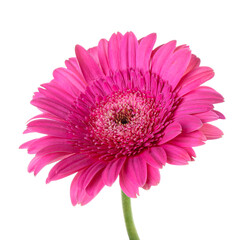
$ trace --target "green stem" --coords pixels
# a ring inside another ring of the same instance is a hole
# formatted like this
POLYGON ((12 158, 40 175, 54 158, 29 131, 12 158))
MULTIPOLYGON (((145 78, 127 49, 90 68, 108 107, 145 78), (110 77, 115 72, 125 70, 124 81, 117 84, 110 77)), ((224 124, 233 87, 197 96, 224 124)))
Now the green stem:
POLYGON ((122 190, 121 196, 122 194, 122 204, 124 216, 125 222, 126 227, 128 234, 130 240, 140 240, 136 230, 133 218, 131 206, 131 202, 130 198, 125 195, 123 191, 122 190))

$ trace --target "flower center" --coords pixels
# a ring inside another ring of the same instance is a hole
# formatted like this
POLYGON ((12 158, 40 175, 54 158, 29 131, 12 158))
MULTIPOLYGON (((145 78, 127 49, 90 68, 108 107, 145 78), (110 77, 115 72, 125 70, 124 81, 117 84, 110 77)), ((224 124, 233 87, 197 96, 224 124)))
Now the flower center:
POLYGON ((123 125, 128 124, 131 120, 133 116, 134 118, 133 110, 131 108, 129 109, 126 108, 124 109, 119 112, 115 113, 114 120, 117 124, 121 124, 123 125))
POLYGON ((146 144, 153 137, 152 134, 153 128, 160 111, 160 109, 156 104, 154 99, 144 92, 132 90, 114 92, 111 96, 108 96, 94 107, 91 111, 89 118, 90 134, 95 145, 104 146, 108 148, 108 153, 114 150, 113 154, 120 153, 123 155, 129 155, 137 153, 140 151, 142 145, 146 144))

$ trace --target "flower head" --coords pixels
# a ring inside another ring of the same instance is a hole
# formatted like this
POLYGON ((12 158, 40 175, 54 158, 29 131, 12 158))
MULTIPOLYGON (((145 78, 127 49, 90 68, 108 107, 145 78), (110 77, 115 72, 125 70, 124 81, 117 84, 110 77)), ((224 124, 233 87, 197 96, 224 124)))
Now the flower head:
POLYGON ((188 46, 183 45, 176 47, 176 41, 172 41, 153 49, 156 39, 156 34, 151 34, 138 41, 132 31, 123 35, 119 33, 112 35, 109 41, 102 39, 96 47, 85 50, 82 46, 76 45, 76 57, 65 61, 66 67, 54 70, 54 79, 50 82, 42 85, 35 94, 31 103, 43 112, 30 120, 24 133, 35 132, 46 134, 42 137, 25 143, 20 148, 27 148, 28 152, 35 155, 29 165, 28 170, 36 175, 43 167, 53 162, 57 162, 50 171, 47 182, 63 178, 69 175, 76 173, 71 185, 71 199, 73 204, 85 204, 95 197, 105 185, 111 186, 119 176, 120 185, 124 193, 130 197, 136 197, 140 187, 147 189, 159 183, 160 179, 159 169, 166 164, 185 165, 195 157, 193 147, 201 145, 207 140, 221 137, 222 131, 207 122, 225 117, 219 112, 214 110, 213 104, 223 102, 223 97, 212 88, 200 85, 213 77, 214 73, 210 67, 201 67, 199 58, 192 54, 188 46))

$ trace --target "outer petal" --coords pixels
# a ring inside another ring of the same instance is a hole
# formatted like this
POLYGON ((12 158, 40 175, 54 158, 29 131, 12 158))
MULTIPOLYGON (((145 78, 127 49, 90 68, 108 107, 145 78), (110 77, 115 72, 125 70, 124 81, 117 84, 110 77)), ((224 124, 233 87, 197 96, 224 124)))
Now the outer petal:
POLYGON ((145 185, 142 187, 147 190, 150 189, 151 186, 155 186, 159 184, 160 180, 160 173, 158 169, 149 165, 147 165, 147 179, 145 185))
POLYGON ((97 175, 94 177, 92 179, 88 186, 88 192, 83 188, 82 187, 81 183, 85 176, 84 177, 85 171, 83 170, 79 172, 78 172, 74 178, 71 184, 70 193, 71 197, 71 201, 73 205, 79 204, 84 205, 91 201, 100 191, 104 186, 102 179, 97 175), (89 192, 92 194, 91 195, 87 193, 89 192))
POLYGON ((137 193, 138 195, 139 193, 138 187, 139 189, 139 187, 144 185, 146 181, 147 175, 147 165, 145 159, 141 158, 141 156, 134 156, 136 157, 131 157, 127 160, 122 169, 120 173, 120 185, 122 189, 127 196, 135 198, 137 193))
POLYGON ((187 67, 189 63, 191 55, 190 50, 187 48, 183 48, 183 49, 176 51, 169 60, 162 68, 160 74, 163 80, 168 81, 174 90, 186 70, 187 67))
POLYGON ((176 118, 176 121, 179 122, 179 123, 182 127, 183 132, 187 133, 197 130, 202 127, 202 120, 201 122, 200 118, 190 115, 186 115, 181 117, 176 118))
POLYGON ((118 71, 120 68, 120 43, 122 38, 122 34, 118 33, 119 34, 113 34, 110 39, 109 42, 108 47, 108 51, 109 65, 110 69, 114 72, 118 71))
POLYGON ((149 70, 151 53, 157 37, 155 33, 153 33, 145 37, 140 41, 137 51, 136 62, 137 60, 136 65, 137 69, 141 70, 144 73, 148 71, 149 70))
POLYGON ((161 145, 169 141, 177 136, 182 132, 182 128, 180 124, 177 122, 176 122, 169 124, 166 128, 164 134, 163 138, 162 138, 158 144, 161 145))
POLYGON ((107 186, 111 186, 114 183, 118 176, 126 159, 125 158, 121 158, 121 159, 111 161, 107 166, 103 172, 102 177, 104 182, 107 186))
POLYGON ((136 53, 138 45, 138 43, 135 35, 131 32, 127 32, 124 36, 121 42, 120 49, 120 67, 122 70, 131 69, 131 68, 135 69, 136 65, 136 53))
POLYGON ((223 132, 218 128, 210 124, 206 124, 208 123, 204 124, 203 125, 201 129, 200 129, 206 137, 208 140, 221 138, 223 134, 223 132))
POLYGON ((74 154, 62 160, 58 163, 50 170, 46 183, 48 183, 51 181, 57 180, 63 178, 76 172, 81 170, 81 169, 93 164, 93 162, 92 160, 87 158, 84 154, 74 154))
POLYGON ((103 74, 99 67, 92 57, 90 55, 84 48, 79 45, 76 45, 75 52, 83 75, 85 79, 88 83, 95 80, 99 80, 99 79, 103 78, 103 74))
POLYGON ((164 144, 163 146, 166 152, 167 156, 167 163, 175 165, 185 165, 189 163, 187 162, 191 160, 191 158, 187 152, 187 151, 180 147, 170 144, 164 144))
POLYGON ((193 147, 203 145, 204 143, 203 141, 207 140, 204 135, 201 131, 193 131, 195 132, 188 133, 184 133, 180 134, 180 135, 171 141, 170 140, 169 144, 173 144, 182 147, 193 147))
POLYGON ((168 61, 172 55, 176 46, 176 41, 170 41, 162 46, 157 50, 152 59, 152 72, 158 74, 156 75, 160 75, 160 72, 163 67, 168 63, 168 61))
POLYGON ((180 89, 178 93, 179 96, 182 96, 191 91, 195 89, 205 82, 211 79, 214 75, 214 73, 212 69, 208 67, 199 67, 197 68, 196 68, 184 76, 179 83, 178 86, 180 89))
POLYGON ((104 39, 100 40, 100 41, 98 45, 98 56, 101 67, 103 71, 106 76, 109 74, 109 69, 108 52, 108 41, 104 39))

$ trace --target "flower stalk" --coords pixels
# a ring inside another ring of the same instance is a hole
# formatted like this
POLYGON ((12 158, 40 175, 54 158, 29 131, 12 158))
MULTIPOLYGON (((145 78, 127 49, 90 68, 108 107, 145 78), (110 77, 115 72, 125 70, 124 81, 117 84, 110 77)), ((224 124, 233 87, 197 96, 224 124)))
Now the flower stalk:
POLYGON ((132 213, 131 204, 131 200, 128 196, 127 197, 123 191, 121 191, 122 201, 123 212, 125 221, 126 229, 130 240, 140 240, 140 239, 137 233, 134 222, 132 213))

